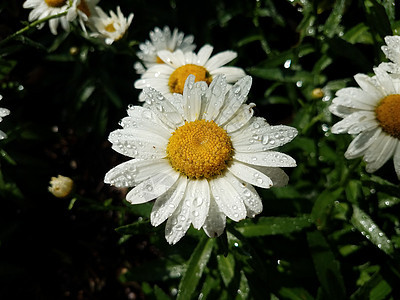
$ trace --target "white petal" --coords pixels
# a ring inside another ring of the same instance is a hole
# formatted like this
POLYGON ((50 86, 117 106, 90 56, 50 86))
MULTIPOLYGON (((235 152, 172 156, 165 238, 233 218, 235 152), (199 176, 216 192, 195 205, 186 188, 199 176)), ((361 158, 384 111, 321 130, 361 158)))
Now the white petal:
POLYGON ((128 193, 126 197, 126 200, 133 204, 139 204, 147 202, 154 199, 158 197, 170 189, 172 185, 176 182, 180 174, 171 168, 168 170, 158 172, 158 173, 142 182, 128 193))
POLYGON ((348 87, 338 90, 336 93, 337 98, 334 98, 332 102, 334 103, 339 102, 336 104, 344 105, 350 107, 354 107, 350 104, 351 105, 345 105, 344 103, 340 103, 341 101, 345 101, 350 98, 350 101, 356 101, 358 104, 357 108, 358 107, 362 108, 364 107, 359 105, 363 105, 367 107, 373 107, 375 106, 377 101, 379 100, 360 88, 352 87, 348 87))
POLYGON ((384 133, 381 133, 377 140, 372 144, 366 152, 364 156, 364 161, 367 162, 366 171, 371 173, 374 172, 384 165, 393 155, 393 154, 398 142, 398 140, 384 133))
POLYGON ((291 141, 297 134, 297 129, 283 125, 270 126, 263 118, 258 118, 254 117, 241 129, 232 133, 231 134, 231 138, 234 149, 240 152, 260 152, 269 150, 283 145, 291 141))
POLYGON ((253 168, 258 170, 267 176, 271 179, 273 183, 273 187, 282 187, 287 185, 289 180, 288 176, 281 168, 277 167, 271 167, 253 166, 253 168))
POLYGON ((344 118, 358 110, 340 105, 332 103, 328 108, 331 113, 339 117, 344 118))
POLYGON ((154 175, 159 172, 166 171, 172 167, 169 164, 165 159, 145 160, 132 159, 117 166, 110 170, 105 176, 104 182, 118 187, 126 187, 133 186, 154 175))
POLYGON ((167 139, 169 139, 171 135, 171 130, 166 125, 162 123, 150 109, 140 106, 132 106, 127 109, 128 117, 121 119, 120 125, 125 128, 136 128, 145 130, 153 132, 158 134, 167 139))
POLYGON ((379 84, 377 82, 375 78, 372 78, 364 74, 355 74, 354 78, 360 87, 366 92, 376 99, 380 99, 386 96, 383 91, 379 84))
POLYGON ((181 201, 178 207, 172 215, 167 221, 165 229, 165 235, 167 242, 173 245, 178 242, 185 234, 190 226, 191 222, 190 215, 191 211, 190 207, 185 204, 185 201, 181 201))
POLYGON ((157 56, 167 64, 175 69, 185 64, 185 62, 181 60, 181 56, 175 54, 179 51, 182 52, 181 50, 177 50, 177 51, 173 53, 168 50, 162 50, 157 52, 157 56))
POLYGON ((400 143, 398 142, 397 141, 397 146, 395 151, 394 154, 393 160, 394 166, 398 179, 400 179, 400 143))
POLYGON ((174 105, 171 104, 161 93, 154 89, 150 87, 143 90, 145 101, 148 105, 148 106, 162 122, 172 128, 174 128, 178 126, 183 125, 183 121, 182 117, 177 110, 174 105))
POLYGON ((196 64, 198 65, 205 66, 205 65, 211 54, 213 50, 213 47, 209 45, 204 45, 198 52, 197 56, 197 60, 196 64))
POLYGON ((220 110, 224 103, 225 99, 225 93, 227 85, 225 75, 219 75, 214 78, 209 87, 206 93, 205 99, 208 99, 204 106, 203 115, 203 119, 208 120, 214 120, 217 116, 219 114, 220 110))
POLYGON ((109 137, 109 141, 113 144, 112 149, 124 155, 128 156, 132 158, 145 159, 150 159, 161 158, 166 157, 166 148, 169 141, 158 135, 148 131, 142 130, 136 130, 132 128, 116 130, 110 133, 109 137))
POLYGON ((186 176, 180 176, 174 185, 165 193, 156 199, 155 203, 154 203, 150 217, 152 226, 157 226, 164 222, 168 218, 172 215, 179 205, 184 196, 188 180, 186 176))
POLYGON ((238 161, 233 160, 231 165, 228 168, 229 171, 237 177, 242 180, 253 185, 263 188, 270 188, 273 184, 272 180, 267 176, 261 172, 256 169, 249 166, 238 161))
POLYGON ((228 134, 237 130, 243 127, 252 117, 254 112, 253 111, 253 107, 255 107, 255 103, 251 103, 249 104, 242 104, 238 111, 236 113, 223 127, 227 132, 228 134))
POLYGON ((215 55, 209 59, 205 65, 205 68, 210 71, 214 70, 230 62, 236 58, 238 53, 231 51, 228 50, 228 51, 221 52, 215 55))
POLYGON ((233 188, 235 188, 241 197, 246 207, 247 211, 247 217, 253 217, 257 214, 262 212, 263 207, 261 199, 256 191, 253 186, 245 182, 240 181, 240 180, 229 172, 227 172, 225 177, 231 184, 233 188))
POLYGON ((384 91, 386 95, 395 94, 396 92, 396 90, 393 84, 393 81, 389 74, 383 70, 384 69, 377 67, 379 68, 374 68, 374 73, 375 71, 377 81, 381 87, 384 91))
POLYGON ((243 69, 236 67, 228 66, 226 67, 221 67, 210 72, 210 73, 213 77, 218 75, 221 74, 225 74, 227 82, 230 83, 234 83, 238 81, 240 79, 246 76, 246 74, 243 69))
POLYGON ((226 122, 233 117, 236 112, 246 100, 252 83, 252 76, 246 76, 240 80, 229 90, 224 104, 219 115, 215 120, 218 125, 222 125, 226 122))
POLYGON ((380 134, 381 133, 381 129, 379 127, 372 130, 360 133, 349 145, 347 150, 344 155, 348 159, 353 159, 362 156, 365 152, 374 142, 380 134))
POLYGON ((197 120, 200 116, 201 107, 202 103, 202 96, 208 88, 207 83, 202 81, 194 83, 195 79, 195 76, 189 75, 185 82, 185 85, 183 93, 183 97, 182 99, 183 101, 184 119, 190 122, 197 120))
POLYGON ((210 190, 208 182, 205 178, 200 180, 190 180, 187 189, 185 196, 185 200, 186 204, 191 206, 191 217, 192 223, 194 228, 199 229, 202 227, 207 217, 209 212, 210 202, 210 190))
POLYGON ((245 206, 241 197, 238 193, 226 179, 222 175, 209 181, 212 194, 221 212, 230 218, 235 221, 239 221, 245 218, 247 213, 245 206))
POLYGON ((212 197, 211 196, 209 212, 207 217, 203 226, 203 229, 208 236, 212 238, 214 238, 220 236, 224 231, 226 223, 226 215, 222 212, 220 210, 214 198, 212 197))
POLYGON ((357 126, 359 124, 365 121, 375 119, 374 114, 373 112, 365 111, 358 111, 360 112, 355 112, 337 123, 331 128, 331 132, 335 134, 347 133, 351 127, 357 126))
POLYGON ((268 151, 266 152, 258 152, 252 153, 238 152, 237 151, 233 157, 234 159, 247 164, 254 165, 270 167, 296 167, 296 161, 290 156, 280 152, 274 151, 268 151))

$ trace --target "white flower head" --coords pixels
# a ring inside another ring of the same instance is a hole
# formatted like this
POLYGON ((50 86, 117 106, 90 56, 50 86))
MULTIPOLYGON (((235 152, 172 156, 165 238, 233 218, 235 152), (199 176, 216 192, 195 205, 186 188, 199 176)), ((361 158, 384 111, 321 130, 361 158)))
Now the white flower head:
POLYGON ((145 43, 141 43, 139 46, 140 51, 137 54, 138 58, 142 61, 135 64, 135 68, 138 74, 142 74, 150 67, 159 63, 165 63, 158 57, 157 53, 158 51, 165 50, 173 52, 179 49, 180 50, 185 53, 186 52, 192 51, 195 49, 196 45, 193 43, 194 39, 193 35, 189 35, 185 36, 183 32, 178 32, 177 28, 174 29, 172 33, 169 27, 165 26, 162 31, 160 28, 156 27, 154 31, 150 31, 150 41, 146 39, 145 43))
POLYGON ((60 175, 56 176, 58 177, 51 177, 50 185, 48 189, 55 197, 60 198, 64 198, 70 195, 72 191, 74 186, 74 182, 71 178, 60 175))
MULTIPOLYGON (((1 108, 0 106, 0 122, 2 122, 3 118, 4 117, 10 114, 10 111, 8 109, 4 108, 1 108)), ((1 140, 7 137, 6 133, 4 133, 4 132, 0 130, 0 140, 1 140)))
POLYGON ((99 1, 100 0, 73 0, 73 3, 67 14, 67 19, 70 21, 77 19, 78 19, 80 25, 82 29, 85 33, 87 33, 86 26, 90 18, 97 16, 96 7, 96 6, 99 1))
POLYGON ((105 182, 118 187, 134 187, 125 198, 132 204, 144 203, 156 199, 150 217, 153 226, 157 226, 166 221, 165 235, 168 242, 173 245, 184 236, 190 225, 199 230, 203 228, 208 236, 215 237, 223 233, 227 217, 235 221, 254 216, 262 211, 262 201, 254 187, 267 188, 287 185, 288 177, 280 167, 293 167, 297 165, 293 158, 274 149, 291 141, 297 134, 297 129, 285 125, 271 126, 262 118, 253 116, 253 104, 245 104, 251 85, 252 79, 249 75, 241 79, 234 86, 228 86, 225 75, 217 75, 209 86, 203 81, 195 82, 195 77, 191 74, 186 81, 183 94, 176 94, 169 100, 151 86, 143 90, 146 106, 132 106, 128 108, 128 117, 123 118, 120 123, 123 128, 111 132, 109 139, 114 150, 132 158, 110 170, 105 176, 105 182))
MULTIPOLYGON (((28 9, 32 9, 27 19, 31 22, 40 19, 59 14, 68 10, 75 2, 68 0, 27 0, 23 3, 23 7, 28 9)), ((57 28, 60 23, 63 29, 68 31, 70 27, 69 23, 74 18, 68 18, 65 14, 62 17, 54 18, 49 20, 49 26, 52 34, 57 35, 57 28)), ((43 27, 44 23, 42 23, 39 28, 43 27)))
MULTIPOLYGON (((223 66, 237 57, 236 52, 230 51, 225 51, 210 57, 214 47, 206 45, 199 50, 197 54, 193 52, 184 52, 179 49, 174 52, 163 50, 157 52, 158 57, 165 63, 155 65, 149 68, 134 85, 136 89, 143 89, 147 87, 153 87, 167 98, 171 98, 174 93, 182 94, 186 79, 191 74, 195 75, 196 81, 204 81, 209 85, 214 77, 220 74, 225 74, 227 83, 233 83, 245 76, 244 70, 240 68, 231 66, 223 66)), ((140 101, 144 101, 143 92, 139 97, 140 101)))
POLYGON ((393 157, 395 170, 399 179, 400 179, 400 99, 400 79, 379 67, 374 69, 375 76, 371 77, 363 74, 357 74, 354 77, 360 88, 348 87, 338 91, 329 108, 330 112, 344 119, 332 126, 331 131, 336 134, 346 133, 354 135, 357 135, 350 144, 344 156, 348 159, 362 157, 366 163, 366 171, 372 173, 382 167, 389 159, 393 157))
POLYGON ((117 8, 117 14, 111 10, 109 17, 101 8, 97 6, 96 8, 97 16, 94 16, 89 19, 90 25, 92 27, 93 33, 89 34, 93 37, 100 38, 104 39, 106 44, 111 44, 115 41, 120 40, 124 36, 128 29, 134 16, 132 12, 126 19, 124 16, 119 6, 117 8))

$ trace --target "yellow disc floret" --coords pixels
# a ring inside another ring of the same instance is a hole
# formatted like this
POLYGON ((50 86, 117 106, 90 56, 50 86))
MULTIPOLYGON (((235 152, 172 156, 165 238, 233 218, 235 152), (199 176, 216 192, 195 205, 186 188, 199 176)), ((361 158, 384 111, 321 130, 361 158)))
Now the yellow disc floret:
POLYGON ((46 4, 50 7, 61 7, 65 5, 67 1, 68 0, 44 0, 46 4))
POLYGON ((207 179, 220 174, 226 169, 228 164, 232 157, 233 151, 231 140, 225 130, 217 125, 214 121, 197 120, 192 122, 187 122, 175 131, 170 138, 167 148, 167 156, 173 168, 192 179, 207 178, 207 179))
POLYGON ((183 92, 185 82, 188 76, 192 73, 195 77, 195 82, 200 81, 205 81, 208 85, 212 82, 212 77, 210 73, 202 66, 191 64, 186 64, 176 69, 170 76, 168 84, 171 93, 178 93, 182 94, 183 92))
POLYGON ((111 23, 107 25, 103 28, 106 30, 106 31, 111 33, 116 31, 116 30, 113 23, 111 23))
POLYGON ((400 139, 400 94, 394 94, 387 96, 381 100, 375 110, 377 120, 379 121, 381 128, 382 126, 383 131, 395 138, 400 139))
POLYGON ((89 17, 91 17, 91 12, 88 5, 85 0, 81 0, 81 1, 78 6, 77 4, 77 9, 81 11, 89 17))

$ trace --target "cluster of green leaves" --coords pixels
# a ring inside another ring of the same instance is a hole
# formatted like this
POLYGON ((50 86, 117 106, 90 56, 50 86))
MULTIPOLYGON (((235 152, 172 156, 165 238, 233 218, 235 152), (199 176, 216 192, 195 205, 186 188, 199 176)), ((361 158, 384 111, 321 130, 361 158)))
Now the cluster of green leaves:
MULTIPOLYGON (((36 214, 45 220, 28 231, 43 244, 33 249, 57 255, 59 270, 72 266, 76 254, 60 240, 83 245, 83 252, 113 254, 113 259, 99 259, 99 264, 110 272, 105 274, 91 265, 89 271, 76 267, 67 273, 87 283, 95 272, 108 288, 90 289, 90 285, 81 283, 75 292, 84 291, 88 297, 126 299, 125 289, 129 289, 140 299, 374 299, 399 299, 400 265, 400 188, 391 161, 374 174, 367 174, 362 159, 346 160, 343 155, 352 138, 347 135, 332 135, 329 129, 337 120, 327 109, 337 90, 349 86, 356 86, 352 76, 358 73, 371 74, 373 67, 386 59, 381 50, 385 36, 397 34, 400 29, 399 7, 394 0, 314 0, 205 1, 195 10, 185 1, 177 0, 150 5, 145 1, 121 1, 122 12, 135 12, 135 18, 126 39, 109 46, 84 36, 79 28, 54 36, 44 29, 30 32, 0 47, 0 84, 4 98, 0 106, 10 108, 12 114, 0 124, 10 137, 1 142, 0 198, 10 212, 1 216, 0 253, 17 256, 16 248, 27 246, 18 236, 26 236, 27 227, 35 223, 36 214), (296 158, 298 167, 286 170, 291 179, 287 187, 258 190, 263 199, 264 209, 259 216, 236 223, 228 220, 226 232, 218 238, 209 240, 203 232, 190 228, 186 236, 174 247, 166 243, 163 231, 165 225, 155 228, 148 222, 152 203, 132 206, 124 202, 122 192, 102 184, 104 173, 124 159, 112 152, 106 138, 125 114, 127 104, 137 104, 138 91, 133 89, 133 81, 139 77, 133 70, 138 44, 148 38, 148 31, 166 24, 193 35, 198 46, 209 42, 217 52, 231 49, 239 53, 234 65, 242 67, 254 78, 248 101, 257 103, 256 114, 264 117, 272 124, 288 124, 298 129, 298 136, 280 150, 296 158), (69 202, 55 204, 46 188, 49 178, 59 173, 73 177, 77 187, 75 197, 69 202), (69 225, 76 229, 89 228, 78 238, 67 234, 69 225), (106 237, 88 237, 102 227, 106 237), (106 243, 116 248, 107 252, 99 250, 106 243), (57 215, 73 217, 75 221, 57 219, 57 215), (44 229, 48 231, 42 234, 35 233, 44 229), (52 210, 55 217, 47 217, 52 210)), ((0 278, 12 283, 24 277, 23 273, 38 265, 26 260, 22 266, 16 259, 0 263, 0 278)), ((44 285, 60 286, 49 291, 60 296, 60 290, 75 293, 71 285, 64 287, 46 275, 44 285)), ((0 14, 18 11, 17 4, 0 4, 0 14)), ((47 295, 40 289, 34 289, 39 296, 47 295)), ((40 261, 46 265, 44 255, 39 255, 40 261)))

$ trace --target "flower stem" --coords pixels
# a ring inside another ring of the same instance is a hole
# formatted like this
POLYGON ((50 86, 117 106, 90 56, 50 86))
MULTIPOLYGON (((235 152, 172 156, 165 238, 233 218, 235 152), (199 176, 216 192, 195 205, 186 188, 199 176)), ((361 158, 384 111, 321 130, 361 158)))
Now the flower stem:
POLYGON ((26 32, 32 28, 36 27, 38 25, 47 21, 51 19, 58 18, 67 14, 67 10, 65 11, 64 11, 55 15, 48 16, 44 18, 37 20, 29 24, 23 28, 17 31, 4 39, 0 41, 0 46, 1 46, 11 40, 21 35, 26 32))

